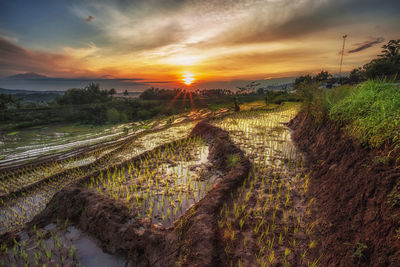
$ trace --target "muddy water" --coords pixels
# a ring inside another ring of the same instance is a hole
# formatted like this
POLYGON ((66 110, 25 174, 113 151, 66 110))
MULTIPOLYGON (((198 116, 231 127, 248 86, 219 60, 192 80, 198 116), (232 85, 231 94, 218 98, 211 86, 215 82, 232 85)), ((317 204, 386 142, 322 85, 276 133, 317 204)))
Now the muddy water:
POLYGON ((112 255, 103 251, 96 240, 85 234, 73 226, 68 226, 65 222, 58 225, 52 223, 42 228, 35 229, 31 234, 23 231, 18 233, 19 241, 18 245, 9 249, 8 252, 0 251, 0 266, 24 266, 28 261, 30 266, 73 266, 96 267, 100 266, 119 267, 127 266, 127 263, 123 255, 112 255))
POLYGON ((100 266, 115 267, 126 267, 126 261, 122 255, 113 255, 103 252, 95 240, 80 231, 76 227, 70 226, 64 236, 65 240, 68 240, 70 244, 76 247, 76 256, 77 260, 82 266, 87 267, 96 267, 100 266))

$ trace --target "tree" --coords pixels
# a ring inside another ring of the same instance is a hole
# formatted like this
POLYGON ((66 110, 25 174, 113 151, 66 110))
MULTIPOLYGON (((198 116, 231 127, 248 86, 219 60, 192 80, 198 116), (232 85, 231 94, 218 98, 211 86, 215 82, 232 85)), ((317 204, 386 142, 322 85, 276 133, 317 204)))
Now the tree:
POLYGON ((328 79, 332 78, 332 75, 327 71, 322 71, 316 75, 313 79, 317 82, 327 82, 328 80, 328 79))
POLYGON ((257 94, 261 94, 260 95, 264 94, 264 88, 261 87, 257 89, 257 94))
POLYGON ((107 118, 110 123, 116 123, 120 121, 120 112, 114 108, 111 108, 107 110, 107 118))
POLYGON ((110 91, 115 89, 107 90, 100 90, 100 85, 95 83, 91 83, 84 88, 76 88, 68 89, 63 96, 58 99, 57 102, 62 105, 69 104, 78 105, 82 104, 101 103, 107 102, 111 100, 111 96, 110 91))
POLYGON ((240 108, 238 98, 239 97, 235 96, 233 98, 234 104, 234 108, 235 112, 239 112, 240 110, 240 108))
POLYGON ((395 40, 391 40, 386 44, 382 46, 383 49, 381 54, 375 59, 368 63, 363 66, 367 78, 372 78, 370 79, 379 78, 399 78, 400 70, 400 39, 395 40))
POLYGON ((129 94, 127 90, 125 90, 124 93, 125 96, 128 96, 129 94))
POLYGON ((19 107, 20 103, 18 99, 9 94, 0 94, 0 110, 5 110, 11 107, 19 107))
POLYGON ((399 56, 400 52, 400 39, 396 39, 398 40, 390 40, 387 44, 382 46, 383 50, 382 51, 381 50, 382 54, 378 56, 384 58, 389 59, 393 59, 399 56))
POLYGON ((267 106, 272 103, 273 98, 274 96, 274 92, 270 90, 267 90, 265 93, 265 102, 267 106))
POLYGON ((113 88, 111 88, 108 93, 111 95, 112 95, 116 94, 116 90, 113 88))
POLYGON ((395 64, 395 63, 388 60, 380 59, 375 59, 370 62, 363 67, 365 71, 366 77, 372 79, 379 78, 383 79, 383 78, 387 77, 389 78, 398 76, 400 73, 400 64, 395 64))
POLYGON ((307 75, 303 76, 301 76, 295 79, 294 85, 294 89, 298 89, 302 84, 308 84, 312 83, 313 79, 308 73, 307 75))
POLYGON ((353 69, 350 73, 348 80, 348 83, 353 84, 357 84, 362 82, 365 81, 365 72, 360 66, 359 68, 353 69))

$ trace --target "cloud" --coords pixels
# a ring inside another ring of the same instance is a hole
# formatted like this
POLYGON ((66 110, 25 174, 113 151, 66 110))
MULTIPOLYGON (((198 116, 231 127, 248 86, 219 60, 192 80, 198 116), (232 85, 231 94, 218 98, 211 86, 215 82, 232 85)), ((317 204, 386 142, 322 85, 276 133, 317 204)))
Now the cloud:
POLYGON ((383 42, 384 40, 384 38, 380 37, 376 38, 374 38, 371 40, 360 43, 355 44, 352 46, 357 46, 357 47, 352 49, 347 52, 349 53, 356 53, 362 51, 371 47, 375 45, 383 42))
POLYGON ((69 77, 112 75, 116 77, 141 77, 147 80, 166 80, 175 79, 183 72, 189 70, 208 79, 258 75, 268 77, 280 73, 292 73, 306 70, 315 71, 322 66, 334 71, 339 61, 336 51, 340 49, 343 34, 349 34, 348 42, 357 43, 357 47, 351 47, 350 51, 376 46, 363 53, 356 53, 345 59, 346 68, 350 68, 363 64, 377 53, 376 39, 365 41, 367 36, 383 36, 389 40, 399 29, 397 12, 400 8, 400 1, 396 0, 379 1, 375 0, 179 0, 101 0, 93 1, 68 0, 66 17, 70 21, 64 21, 51 31, 42 28, 37 25, 28 25, 35 20, 21 21, 25 29, 31 26, 36 29, 41 29, 44 38, 36 36, 29 39, 22 32, 15 32, 20 40, 1 40, 20 51, 11 59, 8 51, 5 59, 1 53, 0 63, 4 62, 0 74, 6 71, 7 63, 13 73, 17 72, 34 71, 49 74, 54 73, 69 77), (16 44, 22 44, 27 47, 41 47, 58 53, 26 49, 16 44), (73 34, 66 32, 59 34, 59 29, 72 24, 73 34))
POLYGON ((283 0, 279 1, 272 1, 251 5, 242 13, 240 17, 236 17, 224 31, 213 40, 208 40, 210 45, 214 45, 219 43, 236 45, 236 44, 259 43, 275 41, 300 40, 298 39, 312 38, 322 34, 335 32, 339 36, 353 27, 363 28, 370 23, 387 25, 391 24, 398 28, 398 20, 394 10, 400 10, 400 1, 392 0, 388 0, 384 4, 380 1, 376 0, 319 0, 283 0))
POLYGON ((52 72, 55 67, 59 68, 59 64, 64 61, 68 60, 68 57, 60 54, 29 50, 21 47, 11 42, 11 41, 0 36, 0 74, 4 75, 16 73, 21 72, 45 72, 43 73, 52 72))
POLYGON ((18 73, 32 72, 43 73, 49 76, 74 77, 81 76, 93 77, 98 74, 87 69, 87 65, 85 59, 87 57, 97 49, 91 42, 88 48, 78 48, 74 49, 70 48, 64 48, 64 53, 58 53, 35 50, 28 49, 18 45, 6 38, 0 37, 0 78, 18 73))
POLYGON ((64 50, 66 55, 71 56, 71 57, 80 59, 91 56, 95 54, 100 50, 93 42, 89 42, 86 47, 81 48, 65 47, 62 49, 64 50))
POLYGON ((90 22, 95 18, 94 16, 90 15, 85 19, 85 21, 90 22))

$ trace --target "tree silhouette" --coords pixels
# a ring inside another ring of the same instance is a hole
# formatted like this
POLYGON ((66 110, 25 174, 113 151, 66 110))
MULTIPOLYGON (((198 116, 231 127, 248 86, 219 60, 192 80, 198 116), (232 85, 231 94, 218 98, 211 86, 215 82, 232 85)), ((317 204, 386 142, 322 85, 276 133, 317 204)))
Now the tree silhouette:
POLYGON ((396 39, 398 40, 390 40, 387 44, 382 46, 383 50, 382 51, 381 50, 382 54, 378 56, 384 58, 388 59, 392 59, 399 56, 400 52, 400 39, 396 39))
POLYGON ((116 94, 116 90, 113 88, 112 87, 109 91, 109 94, 112 95, 116 94))
POLYGON ((327 71, 322 71, 316 75, 313 79, 317 82, 327 82, 328 80, 328 79, 332 78, 332 75, 327 71))

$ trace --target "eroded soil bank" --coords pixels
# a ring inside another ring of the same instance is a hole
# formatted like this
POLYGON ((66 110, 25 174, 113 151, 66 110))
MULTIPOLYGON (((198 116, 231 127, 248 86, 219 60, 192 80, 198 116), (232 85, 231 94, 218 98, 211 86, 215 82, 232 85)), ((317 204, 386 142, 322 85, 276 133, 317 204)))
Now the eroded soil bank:
POLYGON ((313 214, 321 219, 318 228, 320 240, 321 266, 399 266, 400 260, 400 201, 399 191, 400 171, 399 150, 389 146, 379 150, 372 150, 364 147, 331 122, 318 123, 309 118, 305 114, 301 113, 288 124, 294 131, 292 137, 299 147, 307 156, 307 161, 312 173, 308 193, 309 197, 316 197, 316 203, 313 214))

